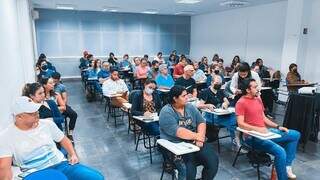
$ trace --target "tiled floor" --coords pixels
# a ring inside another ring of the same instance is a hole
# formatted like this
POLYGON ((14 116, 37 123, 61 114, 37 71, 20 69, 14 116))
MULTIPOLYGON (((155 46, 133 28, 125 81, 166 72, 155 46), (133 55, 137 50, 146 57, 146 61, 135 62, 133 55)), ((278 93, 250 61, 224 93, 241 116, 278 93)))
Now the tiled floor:
MULTIPOLYGON (((158 152, 154 152, 153 160, 153 164, 150 164, 148 151, 144 150, 143 146, 139 146, 138 151, 135 151, 133 133, 127 134, 127 119, 124 120, 124 123, 119 120, 119 125, 115 128, 113 119, 107 122, 107 115, 104 111, 104 105, 99 102, 94 102, 88 103, 85 98, 82 84, 78 81, 71 81, 65 83, 69 91, 69 104, 79 113, 74 136, 76 149, 82 163, 89 165, 98 169, 103 173, 108 180, 122 180, 126 179, 139 180, 156 180, 160 179, 162 157, 158 152)), ((231 144, 229 139, 223 139, 221 148, 219 170, 215 179, 220 180, 246 180, 257 179, 256 171, 250 166, 245 156, 240 157, 235 168, 231 166, 235 153, 231 151, 231 144)), ((320 172, 318 168, 320 167, 320 145, 315 143, 309 142, 304 153, 300 150, 297 155, 293 168, 295 172, 300 180, 316 180, 320 179, 320 172)), ((271 168, 265 167, 261 169, 262 179, 270 179, 271 168)), ((284 108, 280 106, 276 108, 277 118, 281 123, 284 113, 284 108)), ((166 173, 164 179, 172 179, 166 173)))

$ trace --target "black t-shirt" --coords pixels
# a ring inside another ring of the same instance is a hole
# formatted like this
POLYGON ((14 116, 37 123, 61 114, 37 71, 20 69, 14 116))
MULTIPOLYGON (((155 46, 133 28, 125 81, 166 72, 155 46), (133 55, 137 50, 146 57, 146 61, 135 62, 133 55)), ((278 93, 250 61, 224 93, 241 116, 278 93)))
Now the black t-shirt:
POLYGON ((184 87, 186 88, 188 93, 191 94, 193 93, 193 89, 197 88, 196 87, 196 82, 193 78, 187 79, 189 80, 184 79, 183 75, 182 77, 178 78, 175 83, 175 85, 179 85, 184 87))
POLYGON ((200 99, 206 102, 204 103, 207 104, 212 104, 218 108, 221 107, 221 106, 224 101, 223 102, 224 95, 223 91, 221 89, 217 91, 217 93, 216 94, 211 91, 210 88, 208 88, 204 90, 200 93, 200 99))
POLYGON ((41 106, 38 111, 39 111, 39 117, 40 119, 51 118, 53 117, 52 114, 51 110, 47 107, 43 105, 41 105, 41 106))

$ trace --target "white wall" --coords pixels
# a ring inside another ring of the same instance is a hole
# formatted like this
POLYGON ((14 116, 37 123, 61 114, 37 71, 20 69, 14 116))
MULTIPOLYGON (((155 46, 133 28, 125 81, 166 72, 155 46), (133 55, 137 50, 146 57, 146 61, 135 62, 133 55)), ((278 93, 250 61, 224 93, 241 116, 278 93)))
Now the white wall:
POLYGON ((251 62, 255 61, 256 58, 260 57, 264 59, 265 64, 274 67, 276 70, 280 68, 284 36, 285 25, 287 5, 287 0, 275 3, 267 4, 253 7, 243 8, 227 11, 193 16, 191 19, 191 39, 190 56, 198 61, 203 55, 207 56, 211 59, 214 53, 218 53, 225 60, 225 64, 229 64, 234 56, 235 55, 240 55, 241 59, 251 62))
POLYGON ((306 9, 305 13, 306 19, 304 24, 305 25, 303 26, 308 28, 308 34, 304 36, 304 40, 301 45, 301 48, 306 52, 301 55, 300 61, 299 59, 298 63, 298 68, 300 71, 302 75, 302 77, 310 82, 319 82, 320 74, 320 20, 319 22, 320 16, 320 1, 318 0, 308 0, 308 3, 312 3, 307 5, 310 9, 306 9))
POLYGON ((0 131, 8 125, 12 120, 10 111, 10 107, 16 97, 20 95, 24 83, 29 81, 34 81, 33 62, 34 59, 33 54, 33 46, 31 33, 31 26, 29 12, 29 0, 0 0, 0 20, 1 24, 0 33, 0 51, 9 58, 5 59, 2 58, 1 62, 3 66, 0 72, 1 76, 0 81, 1 86, 0 95, 0 107, 1 111, 0 116, 0 131))

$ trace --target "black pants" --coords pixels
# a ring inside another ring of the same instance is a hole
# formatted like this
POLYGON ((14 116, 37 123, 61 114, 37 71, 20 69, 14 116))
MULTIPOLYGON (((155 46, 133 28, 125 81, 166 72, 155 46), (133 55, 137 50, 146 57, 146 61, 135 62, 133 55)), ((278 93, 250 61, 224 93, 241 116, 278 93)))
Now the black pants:
POLYGON ((273 93, 272 89, 267 89, 269 90, 265 90, 261 91, 261 98, 263 102, 265 108, 267 112, 272 113, 273 111, 273 103, 274 99, 273 97, 273 93))
POLYGON ((66 111, 62 114, 65 116, 69 118, 70 119, 69 124, 69 130, 74 130, 77 118, 77 114, 70 106, 66 105, 66 111))
POLYGON ((216 175, 218 170, 219 160, 217 155, 213 148, 212 144, 210 144, 204 143, 204 146, 198 152, 187 154, 182 156, 183 161, 184 161, 186 169, 186 179, 188 180, 192 180, 196 179, 197 170, 197 166, 199 165, 203 165, 204 167, 203 171, 202 172, 202 179, 205 180, 210 180, 214 179, 215 175, 216 175))

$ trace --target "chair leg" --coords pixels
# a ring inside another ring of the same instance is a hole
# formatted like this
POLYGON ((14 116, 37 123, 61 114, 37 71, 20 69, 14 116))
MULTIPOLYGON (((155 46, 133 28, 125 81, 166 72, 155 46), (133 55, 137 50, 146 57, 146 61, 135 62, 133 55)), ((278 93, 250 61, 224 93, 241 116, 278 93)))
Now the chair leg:
POLYGON ((139 144, 141 132, 139 132, 138 137, 136 144, 136 146, 135 150, 137 151, 138 146, 139 144))
POLYGON ((220 155, 220 143, 219 136, 217 140, 218 148, 218 152, 220 155))
POLYGON ((240 154, 242 147, 241 145, 240 147, 233 162, 232 165, 234 167, 238 158, 238 157, 240 154))
POLYGON ((258 162, 257 166, 257 170, 258 180, 260 180, 260 164, 258 162))
POLYGON ((164 164, 163 167, 160 179, 161 180, 163 179, 164 171, 164 164))
POLYGON ((148 136, 149 146, 150 162, 152 165, 152 148, 151 143, 150 136, 148 136))

